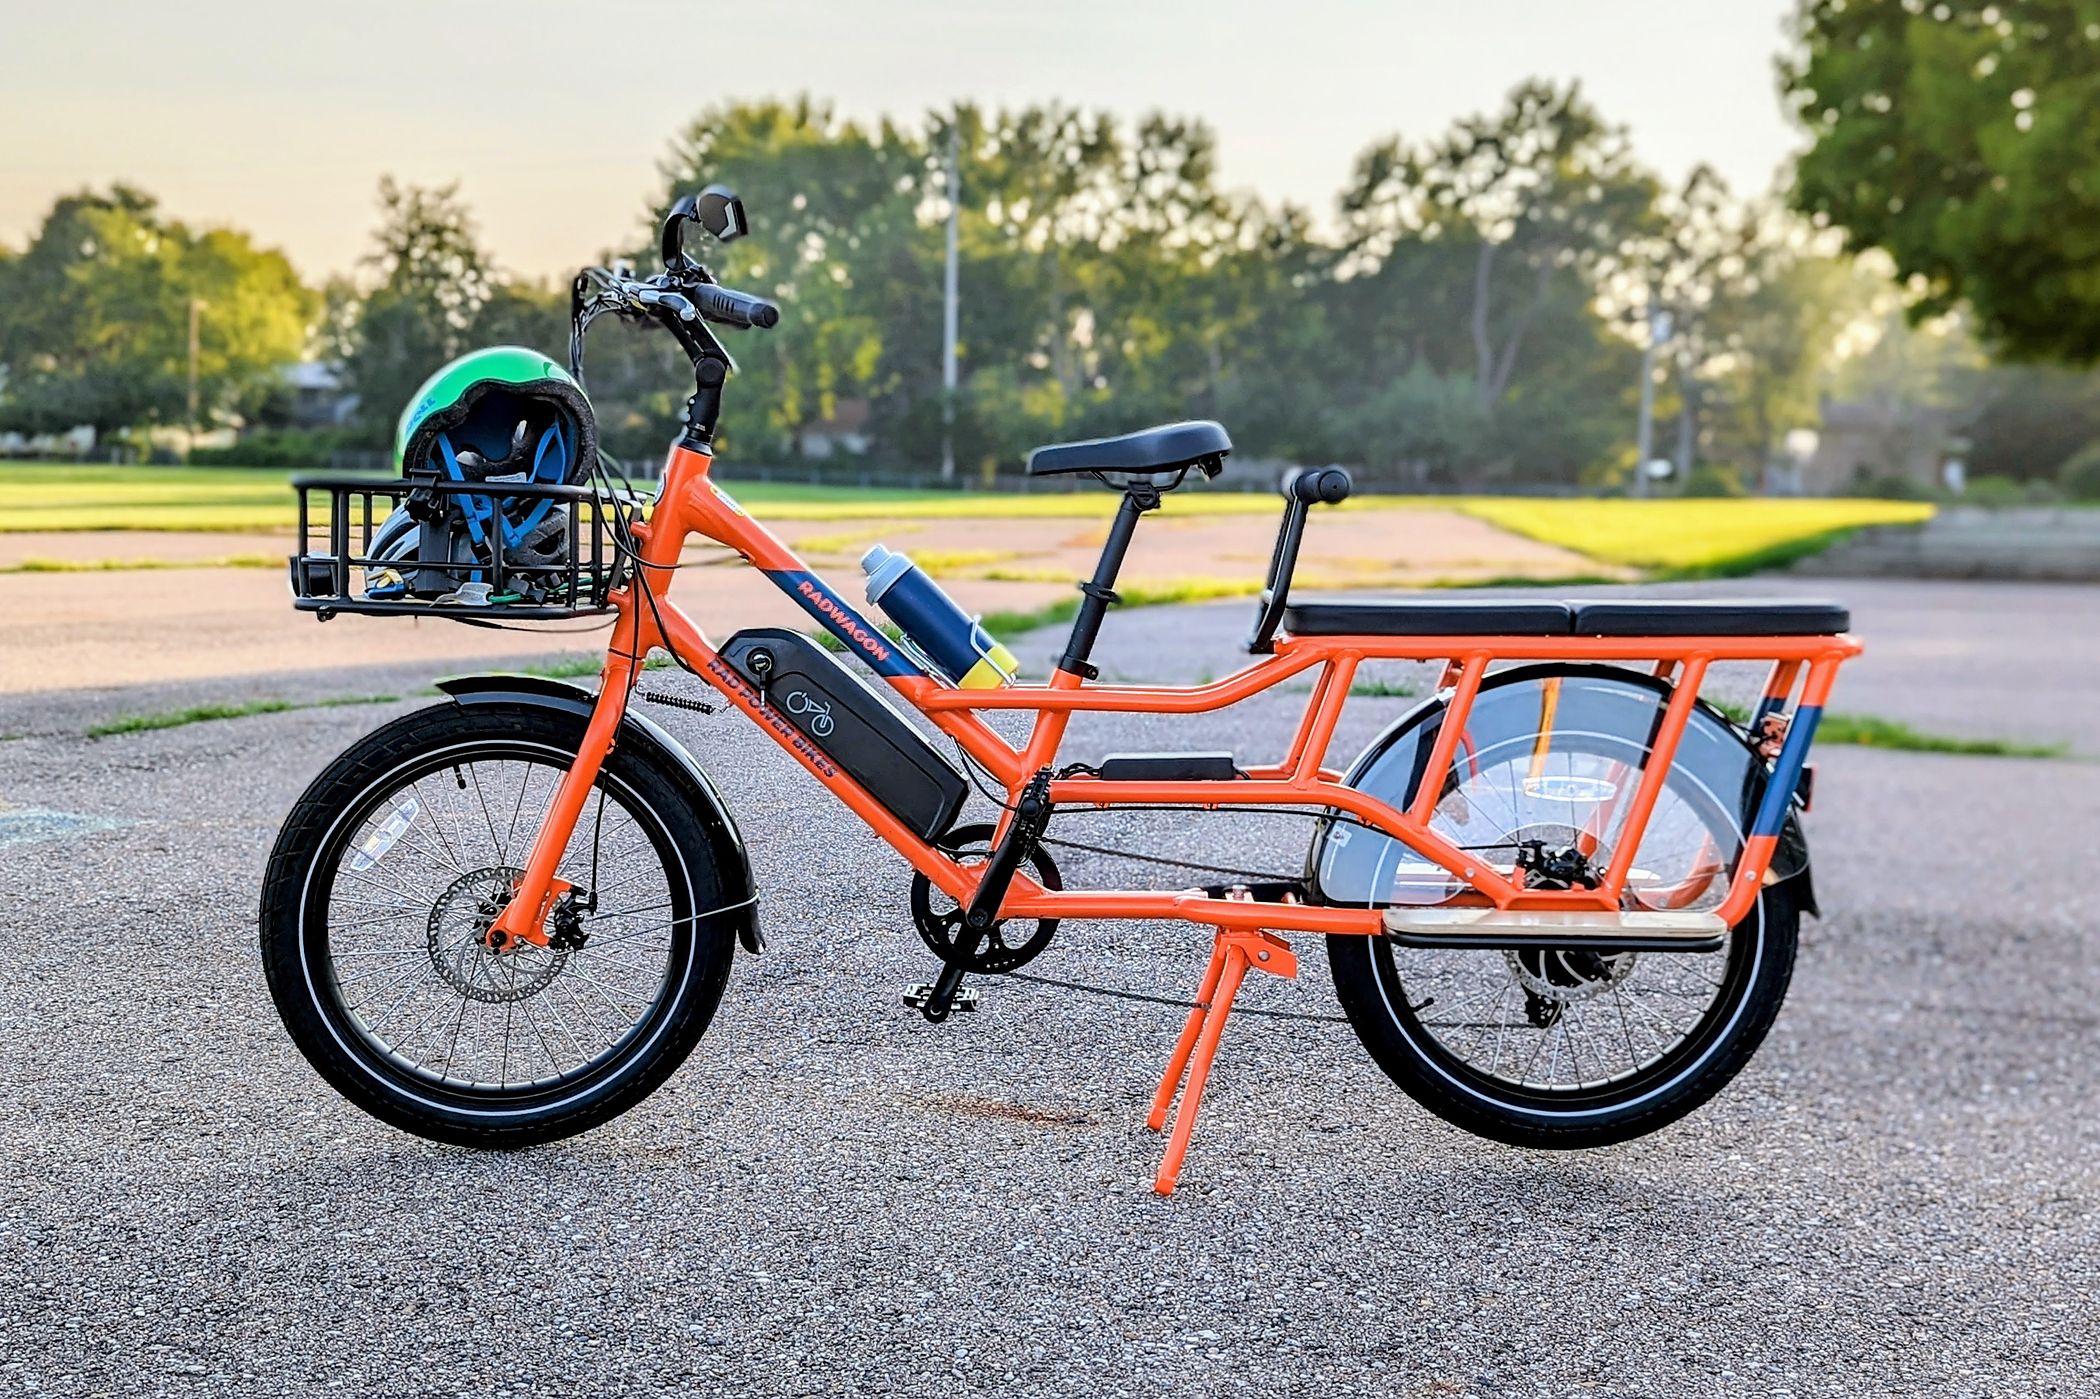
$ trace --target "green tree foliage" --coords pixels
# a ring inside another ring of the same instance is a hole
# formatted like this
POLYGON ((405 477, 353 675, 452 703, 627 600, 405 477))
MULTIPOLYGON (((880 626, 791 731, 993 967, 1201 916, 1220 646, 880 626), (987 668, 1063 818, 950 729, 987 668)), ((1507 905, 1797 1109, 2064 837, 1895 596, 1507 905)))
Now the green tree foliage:
POLYGON ((342 284, 331 290, 333 351, 343 366, 346 385, 359 396, 357 427, 374 446, 388 442, 400 410, 423 379, 441 365, 476 345, 476 321, 496 293, 498 277, 454 185, 426 190, 382 178, 379 188, 381 222, 364 267, 373 284, 362 296, 342 284))
POLYGON ((1465 376, 1474 400, 1471 414, 1440 418, 1460 435, 1432 443, 1428 458, 1464 459, 1495 474, 1572 479, 1610 436, 1623 434, 1626 390, 1635 376, 1624 342, 1600 334, 1590 304, 1655 222, 1656 182, 1633 160, 1623 131, 1607 123, 1576 87, 1533 82, 1515 89, 1500 112, 1462 120, 1441 137, 1415 146, 1394 137, 1365 151, 1341 200, 1347 238, 1330 299, 1343 342, 1388 385, 1418 366, 1437 379, 1465 376), (1612 410, 1619 426, 1599 432, 1598 410, 1612 410), (1616 381, 1599 395, 1599 378, 1616 381))
MULTIPOLYGON (((708 182, 729 183, 754 213, 749 237, 703 254, 722 281, 778 299, 795 333, 737 335, 731 347, 739 362, 738 411, 724 416, 724 450, 777 457, 792 450, 804 429, 833 417, 841 398, 881 394, 907 355, 937 361, 939 329, 939 237, 916 214, 928 170, 925 145, 886 122, 872 129, 839 118, 829 106, 805 97, 792 102, 742 103, 710 108, 676 137, 665 165, 666 185, 653 210, 708 182)), ((692 386, 670 378, 680 404, 692 386)))
MULTIPOLYGON (((753 220, 747 239, 695 250, 724 282, 777 299, 784 317, 777 332, 724 332, 739 365, 722 421, 721 448, 735 459, 800 463, 821 434, 861 433, 874 466, 927 474, 940 459, 946 418, 966 474, 1014 469, 1032 445, 1195 415, 1226 421, 1245 460, 1344 461, 1376 487, 1614 484, 1628 472, 1646 316, 1668 308, 1679 328, 1661 363, 1660 412, 1679 417, 1700 462, 1754 484, 1790 429, 1812 425, 1837 357, 1875 282, 1793 218, 1735 200, 1708 172, 1665 192, 1577 87, 1533 82, 1443 132, 1376 142, 1359 159, 1332 220, 1221 188, 1214 135, 1203 123, 1155 113, 1132 122, 1057 105, 997 110, 964 105, 911 122, 851 120, 810 97, 709 106, 676 135, 624 256, 645 271, 657 262, 656 219, 675 196, 718 181, 742 193, 753 220), (960 165, 960 383, 951 406, 941 383, 942 289, 950 143, 960 165)), ((18 420, 53 426, 166 421, 188 281, 156 269, 177 241, 210 266, 234 235, 170 235, 142 196, 122 191, 54 210, 52 230, 19 255, 0 250, 0 359, 15 377, 5 401, 18 420), (52 286, 105 296, 76 328, 52 286), (43 348, 63 329, 97 352, 43 348), (110 372, 110 362, 145 354, 151 372, 110 372)), ((315 299, 282 274, 319 349, 360 397, 358 432, 380 446, 413 388, 446 360, 484 343, 521 343, 563 356, 569 288, 521 282, 496 269, 456 191, 387 182, 371 257, 315 299)), ((691 388, 686 362, 666 336, 606 319, 592 335, 587 380, 607 448, 631 460, 661 453, 691 388)), ((211 403, 267 425, 284 419, 227 381, 211 403)), ((242 298, 215 283, 201 294, 228 307, 227 332, 242 298)), ((298 342, 258 332, 282 364, 298 342)))
POLYGON ((120 185, 105 193, 60 198, 24 252, 0 257, 0 363, 7 370, 0 394, 0 427, 37 433, 88 425, 100 431, 186 422, 191 304, 199 306, 197 367, 199 419, 207 425, 250 413, 265 399, 282 367, 299 358, 319 304, 279 252, 256 248, 245 234, 225 229, 196 230, 163 218, 150 195, 120 185))
POLYGON ((2089 503, 2100 503, 2100 440, 2096 440, 2067 460, 2061 468, 2060 483, 2064 494, 2071 499, 2089 503))
POLYGON ((1918 315, 1937 315, 1967 303, 1985 340, 2017 356, 2085 363, 2100 359, 2100 143, 2094 139, 2095 97, 2100 90, 2100 9, 2088 0, 1884 0, 1801 0, 1797 13, 1798 56, 1785 68, 1784 83, 1814 142, 1799 164, 1795 201, 1801 209, 1843 227, 1850 247, 1887 249, 1901 274, 1919 282, 1918 315))

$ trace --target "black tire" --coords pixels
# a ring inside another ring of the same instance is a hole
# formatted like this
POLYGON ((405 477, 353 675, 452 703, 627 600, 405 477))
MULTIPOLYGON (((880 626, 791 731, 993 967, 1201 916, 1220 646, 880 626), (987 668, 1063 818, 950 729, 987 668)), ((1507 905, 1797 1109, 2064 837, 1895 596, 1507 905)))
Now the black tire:
MULTIPOLYGON (((585 717, 530 705, 445 703, 402 717, 369 734, 336 759, 304 792, 280 832, 268 864, 260 915, 261 955, 272 998, 297 1048, 319 1073, 350 1101, 385 1122, 434 1141, 488 1148, 516 1148, 557 1140, 604 1123, 637 1104, 670 1077, 705 1033, 724 991, 735 947, 734 918, 712 915, 738 899, 738 886, 717 866, 706 820, 648 743, 623 732, 600 777, 598 791, 631 817, 641 850, 659 860, 668 905, 661 979, 651 966, 640 984, 659 986, 632 1027, 619 1035, 617 1021, 600 1058, 578 1053, 573 1075, 550 1074, 534 1082, 453 1083, 386 1051, 346 1001, 329 928, 332 891, 353 835, 402 782, 497 760, 565 770, 581 742, 585 717)), ((439 960, 434 913, 431 960, 439 960)))
POLYGON ((1411 1009, 1388 942, 1376 937, 1331 937, 1326 940, 1336 992, 1350 1025, 1383 1071, 1411 1098, 1444 1120, 1472 1133, 1513 1146, 1552 1149, 1588 1148, 1616 1144, 1660 1129, 1697 1109, 1735 1077, 1764 1040, 1784 1000, 1796 953, 1800 913, 1787 885, 1767 889, 1758 906, 1732 932, 1726 982, 1700 1031, 1650 1071, 1596 1093, 1525 1094, 1504 1080, 1488 1078, 1444 1049, 1411 1009))

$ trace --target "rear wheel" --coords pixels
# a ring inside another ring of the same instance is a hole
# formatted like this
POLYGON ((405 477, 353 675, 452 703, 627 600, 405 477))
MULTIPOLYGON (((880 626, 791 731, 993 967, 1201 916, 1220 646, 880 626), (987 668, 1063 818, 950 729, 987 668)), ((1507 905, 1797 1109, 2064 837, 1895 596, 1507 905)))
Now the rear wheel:
MULTIPOLYGON (((1715 952, 1697 953, 1559 949, 1519 951, 1406 947, 1379 937, 1336 937, 1326 940, 1338 996, 1354 1029, 1380 1066, 1409 1095, 1448 1121, 1491 1139, 1528 1147, 1588 1147, 1623 1141, 1671 1123, 1711 1097, 1743 1067, 1768 1032, 1785 994, 1795 954, 1799 913, 1787 885, 1771 886, 1715 952)), ((1496 707, 1543 717, 1530 733, 1481 725, 1440 796, 1430 825, 1447 839, 1510 873, 1517 862, 1551 861, 1556 872, 1607 866, 1621 832, 1627 799, 1647 762, 1650 727, 1597 723, 1596 716, 1625 711, 1622 694, 1608 704, 1584 701, 1559 682, 1591 683, 1595 674, 1532 678, 1538 697, 1504 695, 1496 707)), ((1710 910, 1722 903, 1742 840, 1738 808, 1688 769, 1673 769, 1631 864, 1627 908, 1710 910)), ((1403 850, 1378 855, 1389 902, 1442 903, 1462 887, 1403 850)))
POLYGON ((721 878, 702 816, 679 785, 647 760, 649 745, 621 743, 608 759, 556 873, 574 886, 552 916, 553 945, 492 952, 482 935, 508 899, 546 808, 582 737, 582 718, 539 708, 448 704, 407 716, 372 733, 338 758, 309 788, 287 821, 271 857, 261 916, 263 962, 273 997, 295 1044, 330 1084, 372 1115, 433 1140, 507 1148, 551 1140, 585 1130, 625 1111, 669 1077, 704 1033, 725 986, 735 942, 721 878))

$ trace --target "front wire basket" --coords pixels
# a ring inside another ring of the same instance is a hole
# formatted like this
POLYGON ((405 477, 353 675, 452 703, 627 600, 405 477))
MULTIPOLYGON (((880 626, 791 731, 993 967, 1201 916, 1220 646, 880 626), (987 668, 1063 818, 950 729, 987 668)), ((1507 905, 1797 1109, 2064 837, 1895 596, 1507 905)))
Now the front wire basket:
POLYGON ((586 486, 519 482, 468 482, 345 474, 300 474, 291 483, 298 499, 299 550, 290 556, 290 582, 296 608, 327 619, 339 613, 433 617, 466 621, 527 621, 568 619, 611 611, 606 594, 622 580, 624 557, 633 547, 619 516, 641 503, 629 497, 612 497, 586 486), (536 542, 534 561, 521 561, 514 551, 481 541, 455 556, 382 557, 375 554, 375 540, 394 512, 412 508, 417 517, 456 531, 468 512, 499 523, 503 506, 545 501, 561 513, 565 547, 549 549, 544 538, 536 542), (376 581, 390 576, 406 588, 409 574, 427 585, 433 577, 451 585, 442 596, 371 596, 376 581))

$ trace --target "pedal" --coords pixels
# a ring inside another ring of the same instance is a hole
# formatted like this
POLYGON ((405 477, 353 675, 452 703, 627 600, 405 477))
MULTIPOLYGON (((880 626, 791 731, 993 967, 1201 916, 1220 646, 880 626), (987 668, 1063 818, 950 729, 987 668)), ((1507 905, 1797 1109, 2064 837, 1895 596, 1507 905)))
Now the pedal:
MULTIPOLYGON (((903 995, 903 1003, 909 1007, 923 1012, 931 1000, 934 989, 933 983, 909 985, 903 995)), ((979 1008, 979 993, 975 988, 964 986, 957 989, 951 1004, 951 1012, 976 1012, 979 1008)))

